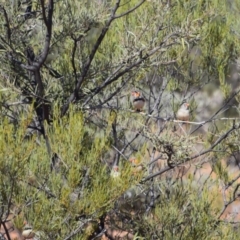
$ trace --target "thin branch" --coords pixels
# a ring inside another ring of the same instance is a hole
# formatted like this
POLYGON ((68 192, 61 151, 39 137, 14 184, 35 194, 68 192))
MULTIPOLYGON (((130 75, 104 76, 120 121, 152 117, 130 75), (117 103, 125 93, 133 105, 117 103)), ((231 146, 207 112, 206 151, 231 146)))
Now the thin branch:
POLYGON ((0 5, 0 8, 3 12, 5 20, 5 24, 7 29, 7 33, 6 36, 7 34, 7 39, 10 45, 11 43, 11 30, 9 21, 7 13, 4 7, 0 5))
POLYGON ((110 101, 115 95, 116 97, 116 95, 126 84, 130 79, 130 76, 126 81, 122 81, 124 82, 120 85, 122 86, 120 86, 112 93, 105 99, 104 100, 104 101, 100 103, 102 104, 97 105, 96 108, 98 108, 98 107, 103 105, 110 101))
MULTIPOLYGON (((61 110, 61 116, 64 116, 70 106, 68 105, 76 99, 76 93, 80 88, 89 70, 92 61, 98 48, 106 34, 113 20, 114 20, 115 14, 119 6, 120 0, 116 2, 116 4, 108 21, 102 31, 102 32, 93 48, 93 49, 89 56, 88 61, 84 64, 82 73, 79 79, 76 87, 73 92, 70 96, 66 104, 64 104, 61 110)), ((169 47, 178 43, 174 42, 166 45, 164 49, 162 49, 163 46, 170 38, 174 37, 179 35, 178 32, 174 32, 165 37, 165 38, 159 45, 159 46, 153 49, 140 58, 140 59, 129 66, 128 66, 121 72, 120 72, 114 77, 107 82, 105 82, 105 86, 109 85, 110 84, 115 81, 134 68, 138 66, 147 59, 161 49, 163 52, 169 47)), ((95 94, 99 92, 102 88, 98 88, 95 92, 95 94)), ((140 55, 140 57, 143 50, 140 50, 137 55, 140 55)))
POLYGON ((128 161, 128 158, 119 150, 113 145, 111 145, 114 149, 115 150, 127 161, 128 161))
POLYGON ((184 159, 184 161, 181 161, 181 163, 174 165, 176 166, 170 167, 169 166, 165 168, 160 171, 150 175, 141 180, 140 184, 141 183, 143 183, 147 181, 152 179, 153 178, 162 174, 176 167, 192 160, 206 154, 207 153, 212 152, 215 147, 219 144, 225 139, 227 138, 229 134, 235 130, 240 128, 240 125, 237 126, 233 125, 231 129, 229 129, 226 133, 219 137, 217 141, 208 149, 200 153, 189 158, 184 159))
POLYGON ((44 3, 45 1, 44 0, 40 0, 41 7, 42 11, 42 15, 45 25, 48 26, 48 23, 46 15, 44 3))
MULTIPOLYGON (((195 125, 203 125, 206 123, 208 123, 218 121, 229 121, 240 120, 240 118, 229 118, 225 117, 221 118, 216 118, 198 122, 192 121, 184 121, 173 119, 172 116, 166 117, 162 117, 154 116, 154 115, 143 112, 138 113, 140 114, 153 119, 160 120, 166 122, 185 123, 195 125)), ((120 107, 114 106, 103 106, 103 104, 98 104, 100 105, 94 105, 81 108, 84 110, 103 109, 109 109, 120 110, 133 113, 135 114, 136 113, 134 110, 130 109, 125 109, 120 107)))
POLYGON ((233 203, 233 202, 239 198, 239 196, 235 196, 233 199, 228 202, 224 202, 224 206, 218 217, 219 220, 224 213, 228 206, 233 203))
POLYGON ((239 173, 236 177, 225 185, 225 190, 226 190, 231 186, 232 186, 233 183, 237 181, 240 177, 240 175, 239 173))
POLYGON ((117 10, 119 8, 120 0, 118 0, 115 5, 115 6, 112 11, 111 15, 109 19, 104 27, 91 52, 86 63, 84 64, 82 73, 73 92, 70 96, 66 104, 64 105, 63 106, 61 110, 61 116, 64 116, 66 113, 69 107, 69 104, 75 100, 76 96, 76 92, 78 92, 83 83, 86 76, 88 72, 92 62, 99 47, 105 36, 108 31, 111 24, 114 20, 114 17, 117 10))
POLYGON ((25 181, 28 185, 37 189, 43 192, 50 198, 57 198, 56 195, 55 195, 45 188, 45 190, 43 187, 34 185, 30 183, 25 181))
MULTIPOLYGON (((52 33, 52 20, 54 7, 54 3, 53 0, 49 0, 48 7, 48 15, 45 21, 47 22, 45 22, 47 29, 47 31, 45 39, 45 44, 43 50, 39 59, 38 62, 34 62, 34 67, 35 65, 36 69, 40 69, 41 65, 42 66, 46 59, 49 52, 50 44, 52 33)), ((45 1, 41 0, 41 3, 45 1)), ((43 14, 45 11, 43 8, 43 14)), ((42 6, 44 9, 44 5, 42 6)))
POLYGON ((101 85, 102 86, 99 86, 91 91, 94 93, 91 94, 83 104, 82 106, 84 107, 94 96, 107 86, 108 86, 107 83, 111 77, 112 78, 123 66, 121 63, 120 65, 111 75, 111 76, 106 79, 101 85))
POLYGON ((238 94, 239 94, 240 90, 238 90, 238 91, 234 93, 231 97, 228 97, 230 98, 226 100, 224 105, 215 113, 211 116, 213 117, 208 118, 210 119, 208 120, 203 123, 190 133, 190 135, 194 133, 195 132, 205 124, 208 122, 211 122, 214 118, 215 117, 220 113, 222 109, 226 107, 231 100, 238 94))
POLYGON ((3 225, 4 230, 7 237, 7 240, 11 240, 9 233, 9 231, 6 226, 5 222, 3 222, 0 218, 0 222, 2 226, 3 225))
POLYGON ((73 38, 74 43, 72 51, 71 59, 71 63, 73 68, 75 80, 75 86, 77 86, 77 72, 75 64, 75 56, 77 48, 77 44, 84 36, 91 28, 90 25, 85 31, 84 29, 84 33, 77 37, 75 37, 73 33, 71 36, 72 40, 73 38))
POLYGON ((115 15, 115 19, 120 18, 127 15, 132 12, 134 11, 142 5, 146 0, 142 0, 141 2, 131 9, 124 13, 120 14, 116 16, 115 15))
MULTIPOLYGON (((165 40, 160 44, 161 46, 155 48, 144 56, 135 62, 128 66, 120 72, 119 71, 122 67, 122 65, 120 65, 112 75, 114 77, 108 77, 104 82, 104 83, 93 90, 92 89, 93 93, 84 103, 83 106, 85 106, 92 98, 94 96, 100 92, 101 90, 105 88, 110 84, 116 81, 121 77, 127 73, 132 71, 132 69, 138 66, 143 62, 162 48, 162 44, 164 44, 169 38, 170 37, 175 36, 176 33, 168 35, 165 40), (118 74, 115 73, 119 72, 118 73, 118 74)), ((140 51, 136 54, 135 55, 139 56, 140 52, 144 51, 142 50, 138 50, 140 51)), ((168 47, 174 44, 170 44, 165 47, 168 47)), ((135 56, 132 56, 128 58, 131 59, 135 56)))
POLYGON ((229 121, 232 120, 230 121, 236 120, 240 120, 240 118, 229 118, 223 117, 225 118, 217 118, 200 122, 187 121, 175 120, 175 119, 171 121, 178 123, 185 123, 195 125, 201 125, 201 126, 205 124, 210 122, 221 121, 225 121, 225 120, 229 121))
POLYGON ((77 234, 82 231, 83 227, 84 224, 80 224, 76 229, 71 232, 69 236, 65 237, 64 240, 69 240, 77 234))

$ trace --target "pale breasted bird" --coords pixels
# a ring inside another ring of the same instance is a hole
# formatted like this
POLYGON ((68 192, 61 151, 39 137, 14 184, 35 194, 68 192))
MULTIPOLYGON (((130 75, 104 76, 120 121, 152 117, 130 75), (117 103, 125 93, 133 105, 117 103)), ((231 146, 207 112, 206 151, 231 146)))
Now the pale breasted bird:
POLYGON ((114 167, 113 165, 110 175, 112 178, 116 178, 120 177, 121 174, 118 166, 115 165, 114 167))
POLYGON ((176 114, 177 119, 181 121, 189 121, 190 116, 189 105, 190 107, 189 103, 183 103, 179 109, 176 114))
POLYGON ((35 235, 34 231, 33 230, 32 226, 27 223, 26 222, 22 232, 22 236, 26 239, 30 239, 34 237, 35 235))
POLYGON ((135 111, 140 112, 143 108, 145 104, 145 100, 143 96, 142 96, 140 92, 136 91, 132 91, 131 93, 132 97, 132 101, 133 107, 135 111))

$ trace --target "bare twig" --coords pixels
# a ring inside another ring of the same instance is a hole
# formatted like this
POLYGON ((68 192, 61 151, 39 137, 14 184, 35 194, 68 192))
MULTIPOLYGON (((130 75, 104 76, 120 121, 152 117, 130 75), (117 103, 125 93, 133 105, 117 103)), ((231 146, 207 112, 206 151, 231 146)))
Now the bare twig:
POLYGON ((141 2, 134 7, 124 13, 120 14, 115 16, 115 19, 120 18, 127 15, 132 12, 134 11, 142 5, 146 0, 142 0, 141 2))
POLYGON ((238 91, 234 93, 231 97, 228 97, 230 98, 226 100, 224 105, 217 111, 212 115, 213 116, 209 118, 209 120, 203 122, 203 123, 190 133, 191 134, 193 134, 195 132, 205 124, 208 122, 211 122, 222 110, 223 109, 227 106, 230 101, 237 95, 239 94, 240 90, 238 90, 238 91))
POLYGON ((66 104, 64 105, 63 106, 61 110, 61 116, 64 116, 67 111, 69 107, 69 104, 75 100, 76 96, 76 92, 78 92, 83 83, 86 76, 88 72, 92 62, 98 49, 106 34, 111 24, 114 20, 115 15, 118 8, 119 8, 120 0, 118 0, 115 5, 112 11, 111 15, 109 19, 106 23, 104 27, 91 52, 86 62, 83 67, 82 73, 79 79, 73 92, 70 96, 66 104))
POLYGON ((160 171, 150 175, 145 178, 140 182, 143 183, 147 181, 152 179, 153 178, 162 174, 182 164, 183 161, 185 163, 190 161, 201 156, 213 151, 213 149, 225 139, 229 136, 228 135, 237 129, 239 129, 240 127, 240 125, 236 126, 237 125, 233 125, 231 129, 230 129, 216 140, 214 144, 208 149, 199 153, 199 154, 193 156, 188 158, 184 159, 185 160, 180 162, 182 163, 177 164, 174 166, 173 167, 169 166, 165 168, 160 171))
POLYGON ((7 35, 6 33, 8 42, 11 46, 11 30, 9 21, 7 13, 4 7, 0 5, 0 11, 1 9, 4 15, 6 28, 7 28, 7 35))

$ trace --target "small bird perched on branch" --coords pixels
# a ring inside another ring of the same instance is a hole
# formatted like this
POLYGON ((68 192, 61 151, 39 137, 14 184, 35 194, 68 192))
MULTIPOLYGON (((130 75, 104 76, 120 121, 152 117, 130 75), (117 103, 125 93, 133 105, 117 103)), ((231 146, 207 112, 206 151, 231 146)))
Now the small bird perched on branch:
POLYGON ((189 121, 190 118, 189 103, 183 103, 181 107, 179 109, 176 114, 177 119, 183 121, 189 121))
POLYGON ((142 96, 140 92, 136 91, 132 91, 131 93, 132 97, 132 103, 135 111, 140 112, 143 108, 145 104, 145 100, 143 96, 142 96))

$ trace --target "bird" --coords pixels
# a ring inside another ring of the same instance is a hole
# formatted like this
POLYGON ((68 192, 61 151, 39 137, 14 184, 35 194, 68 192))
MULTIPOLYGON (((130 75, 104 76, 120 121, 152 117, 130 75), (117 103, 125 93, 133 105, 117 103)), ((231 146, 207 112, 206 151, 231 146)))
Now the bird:
POLYGON ((190 116, 189 105, 190 107, 189 103, 183 103, 179 109, 178 110, 176 114, 177 120, 184 121, 189 121, 190 116))
POLYGON ((134 175, 138 173, 143 171, 145 169, 144 164, 139 160, 141 159, 135 158, 134 157, 129 160, 132 166, 132 172, 134 175))
POLYGON ((141 93, 138 91, 133 91, 131 92, 132 98, 132 103, 135 111, 140 112, 143 108, 145 104, 145 100, 141 93))
POLYGON ((25 221, 25 225, 22 232, 22 236, 26 239, 32 239, 35 235, 35 234, 31 225, 30 225, 26 222, 25 221))
POLYGON ((112 178, 119 178, 121 174, 118 166, 116 165, 115 164, 112 168, 110 175, 112 178))

